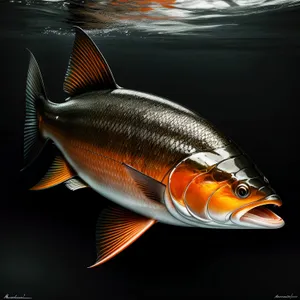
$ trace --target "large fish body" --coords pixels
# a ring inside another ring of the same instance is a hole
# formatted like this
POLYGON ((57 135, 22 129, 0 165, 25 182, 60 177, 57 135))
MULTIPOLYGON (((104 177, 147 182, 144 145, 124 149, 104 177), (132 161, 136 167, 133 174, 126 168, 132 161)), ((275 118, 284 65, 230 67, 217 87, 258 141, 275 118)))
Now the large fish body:
POLYGON ((69 99, 65 104, 57 105, 46 102, 43 111, 41 128, 45 138, 50 138, 61 151, 79 176, 95 190, 121 205, 145 216, 153 218, 159 221, 179 225, 179 221, 173 218, 162 203, 148 199, 137 186, 124 165, 125 164, 146 175, 160 182, 167 181, 168 174, 179 162, 196 152, 210 151, 226 146, 229 142, 221 136, 205 121, 192 112, 161 98, 124 89, 118 89, 113 91, 93 92, 69 99))
POLYGON ((121 88, 116 84, 112 74, 103 56, 88 36, 80 29, 76 27, 76 37, 63 89, 71 96, 64 103, 56 104, 47 99, 40 71, 32 53, 28 74, 26 94, 25 145, 24 152, 25 161, 29 162, 35 150, 38 140, 51 140, 60 151, 46 175, 31 189, 36 190, 48 188, 64 182, 72 190, 86 187, 90 187, 119 206, 104 211, 100 216, 98 227, 98 244, 99 256, 96 265, 108 260, 130 244, 157 221, 173 225, 212 228, 278 228, 284 225, 284 221, 264 205, 268 204, 281 205, 281 201, 269 184, 267 180, 251 161, 237 146, 218 131, 207 121, 192 111, 163 98, 144 93, 121 88))

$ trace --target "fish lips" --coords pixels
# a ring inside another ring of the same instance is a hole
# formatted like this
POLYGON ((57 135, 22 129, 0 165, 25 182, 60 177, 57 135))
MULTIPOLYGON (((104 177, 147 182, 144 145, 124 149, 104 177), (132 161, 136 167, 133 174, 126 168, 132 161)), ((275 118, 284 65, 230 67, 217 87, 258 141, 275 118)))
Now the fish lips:
POLYGON ((273 195, 260 200, 259 200, 243 206, 236 210, 232 213, 230 219, 233 223, 245 228, 270 229, 277 229, 283 227, 285 223, 283 219, 272 211, 272 210, 266 207, 266 205, 270 205, 281 206, 282 202, 278 195, 273 195))

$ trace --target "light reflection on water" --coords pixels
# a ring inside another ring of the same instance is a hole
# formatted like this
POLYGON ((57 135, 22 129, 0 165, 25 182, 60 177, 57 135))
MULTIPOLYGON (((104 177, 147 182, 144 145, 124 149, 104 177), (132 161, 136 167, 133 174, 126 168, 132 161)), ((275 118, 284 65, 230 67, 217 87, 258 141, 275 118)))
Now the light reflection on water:
POLYGON ((38 0, 9 0, 10 4, 21 10, 34 12, 35 18, 28 16, 27 21, 34 30, 48 34, 52 33, 59 34, 69 34, 69 25, 78 25, 88 30, 95 30, 101 34, 109 34, 116 31, 129 35, 132 30, 137 30, 150 33, 189 34, 209 31, 219 27, 230 26, 238 26, 240 21, 243 16, 254 14, 259 14, 281 9, 281 10, 300 5, 300 0, 189 0, 132 0, 78 1, 70 1, 50 0, 46 1, 38 0))

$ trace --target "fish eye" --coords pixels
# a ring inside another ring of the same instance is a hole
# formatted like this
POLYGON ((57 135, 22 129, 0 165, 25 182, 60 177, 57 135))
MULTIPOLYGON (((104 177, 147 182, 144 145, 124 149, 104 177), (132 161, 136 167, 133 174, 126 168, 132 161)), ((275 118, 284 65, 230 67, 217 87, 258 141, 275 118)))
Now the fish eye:
POLYGON ((237 185, 235 189, 235 193, 238 197, 243 199, 248 197, 250 193, 250 189, 248 185, 244 183, 241 183, 237 185))

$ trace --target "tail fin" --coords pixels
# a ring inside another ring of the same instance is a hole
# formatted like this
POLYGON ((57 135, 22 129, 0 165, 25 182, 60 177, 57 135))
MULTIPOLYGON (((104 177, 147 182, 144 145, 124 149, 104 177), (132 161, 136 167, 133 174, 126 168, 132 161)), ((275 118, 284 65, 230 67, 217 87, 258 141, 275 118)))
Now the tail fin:
POLYGON ((39 142, 39 123, 37 111, 37 102, 42 98, 47 99, 46 94, 42 77, 38 64, 33 54, 28 50, 30 54, 30 58, 29 67, 27 75, 26 94, 26 109, 24 131, 24 162, 26 166, 38 151, 40 147, 39 142))

